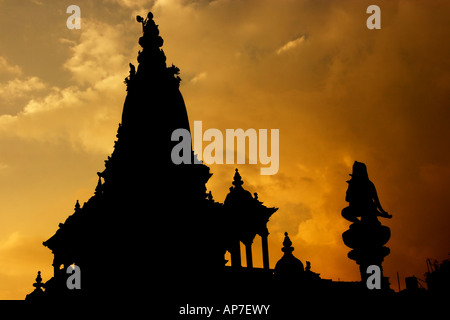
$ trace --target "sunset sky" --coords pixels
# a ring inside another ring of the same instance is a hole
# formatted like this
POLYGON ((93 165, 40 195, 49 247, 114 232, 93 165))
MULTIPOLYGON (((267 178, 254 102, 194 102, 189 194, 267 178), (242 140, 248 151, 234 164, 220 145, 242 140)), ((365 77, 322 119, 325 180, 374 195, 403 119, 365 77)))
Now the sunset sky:
MULTIPOLYGON (((175 0, 155 1, 135 0, 71 1, 21 0, 0 0, 0 299, 22 299, 30 292, 39 269, 45 282, 52 276, 52 253, 42 245, 72 212, 77 199, 82 203, 91 198, 106 157, 111 154, 126 92, 123 80, 129 74, 128 62, 136 64, 141 26, 134 20, 137 14, 144 16, 151 10, 162 37, 168 65, 174 64, 181 69, 181 90, 187 106, 190 122, 202 121, 204 129, 280 129, 280 165, 277 175, 260 176, 260 165, 210 165, 213 175, 207 185, 216 201, 223 202, 231 184, 235 167, 239 168, 246 190, 257 193, 266 206, 280 207, 268 223, 270 263, 272 269, 280 257, 284 231, 288 232, 295 248, 294 255, 302 261, 311 261, 312 269, 324 278, 351 281, 360 280, 358 265, 347 257, 348 248, 343 243, 341 236, 351 223, 341 217, 351 167, 355 160, 366 163, 370 179, 376 186, 382 207, 394 217, 380 222, 391 228, 390 253, 382 266, 394 289, 398 290, 396 272, 400 274, 402 287, 404 277, 414 275, 424 280, 427 258, 443 260, 449 255, 450 142, 450 3, 446 1, 375 1, 175 0), (381 30, 368 30, 366 7, 376 3, 381 9, 381 30), (73 3, 81 8, 81 30, 68 30, 66 8, 73 3)), ((260 243, 255 239, 253 263, 262 267, 260 243)), ((141 149, 155 152, 150 141, 141 149)), ((149 127, 159 119, 148 119, 149 127)))

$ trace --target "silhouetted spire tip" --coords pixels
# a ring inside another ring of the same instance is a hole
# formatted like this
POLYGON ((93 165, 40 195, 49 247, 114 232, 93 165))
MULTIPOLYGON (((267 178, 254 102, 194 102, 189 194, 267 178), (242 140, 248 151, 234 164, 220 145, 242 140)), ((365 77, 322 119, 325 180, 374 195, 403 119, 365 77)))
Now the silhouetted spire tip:
POLYGON ((292 246, 292 242, 289 237, 287 232, 284 233, 285 237, 285 238, 283 242, 283 246, 282 251, 286 253, 289 253, 295 250, 294 249, 292 246))
POLYGON ((42 283, 41 271, 38 271, 37 276, 35 280, 36 281, 33 285, 36 289, 37 290, 42 290, 41 288, 45 285, 43 284, 42 283))
POLYGON ((242 186, 244 182, 243 182, 240 174, 239 173, 237 167, 235 170, 234 181, 231 183, 235 186, 238 187, 242 186))
POLYGON ((77 200, 75 206, 75 211, 78 211, 80 209, 80 205, 79 200, 77 200))

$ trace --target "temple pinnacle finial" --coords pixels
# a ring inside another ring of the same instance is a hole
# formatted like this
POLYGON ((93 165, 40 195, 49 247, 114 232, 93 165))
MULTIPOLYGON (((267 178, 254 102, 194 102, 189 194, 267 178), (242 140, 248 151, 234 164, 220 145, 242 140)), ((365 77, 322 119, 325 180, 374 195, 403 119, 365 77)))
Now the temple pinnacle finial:
POLYGON ((142 16, 138 15, 136 17, 137 22, 142 23, 143 29, 144 32, 145 30, 145 25, 147 24, 148 20, 152 20, 153 18, 153 14, 150 12, 148 12, 147 17, 145 20, 142 16))
POLYGON ((80 209, 80 205, 79 200, 77 200, 75 206, 75 211, 78 211, 80 209))
POLYGON ((285 237, 285 238, 283 242, 283 248, 281 250, 286 253, 289 253, 295 250, 294 249, 292 246, 292 242, 289 237, 287 232, 284 233, 285 237))
POLYGON ((36 278, 36 282, 32 285, 36 288, 31 293, 26 295, 25 301, 33 301, 31 302, 43 301, 42 299, 44 298, 45 293, 43 289, 45 285, 42 281, 41 273, 39 270, 36 278))
POLYGON ((234 181, 231 183, 236 187, 240 187, 242 186, 244 182, 243 182, 240 174, 239 173, 237 167, 235 170, 234 181))
POLYGON ((37 276, 35 280, 36 281, 33 285, 36 289, 37 290, 42 291, 42 287, 44 287, 44 284, 42 284, 41 270, 40 272, 39 270, 37 276))

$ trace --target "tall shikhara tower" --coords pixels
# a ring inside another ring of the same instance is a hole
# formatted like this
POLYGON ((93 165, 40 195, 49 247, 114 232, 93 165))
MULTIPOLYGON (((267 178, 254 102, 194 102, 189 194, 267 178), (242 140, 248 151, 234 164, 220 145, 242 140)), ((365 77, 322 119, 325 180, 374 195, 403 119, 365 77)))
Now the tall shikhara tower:
MULTIPOLYGON (((113 152, 105 162, 105 169, 98 173, 98 184, 92 197, 82 205, 76 202, 74 213, 63 223, 52 237, 42 243, 53 252, 54 276, 44 284, 38 283, 37 288, 28 298, 60 300, 65 298, 87 300, 104 300, 145 298, 183 294, 183 288, 190 292, 194 288, 222 288, 225 261, 224 255, 227 250, 235 257, 240 256, 239 240, 245 235, 246 246, 250 246, 256 234, 260 234, 265 242, 265 267, 268 271, 267 230, 266 223, 276 208, 266 208, 257 198, 250 195, 241 209, 247 216, 232 214, 239 211, 239 201, 234 201, 232 206, 215 202, 204 186, 212 175, 204 164, 174 164, 171 159, 171 151, 176 142, 171 141, 172 132, 179 128, 190 129, 185 103, 179 89, 180 80, 179 69, 173 65, 167 67, 158 27, 153 20, 153 16, 150 12, 146 19, 138 16, 137 21, 142 23, 143 33, 138 42, 143 49, 139 53, 137 70, 130 62, 130 74, 125 80, 128 92, 123 107, 122 121, 119 126, 113 152), (74 264, 81 269, 81 290, 71 290, 67 288, 67 267, 74 264)), ((240 270, 240 259, 235 258, 233 270, 240 270)))
POLYGON ((214 217, 210 209, 216 205, 206 198, 206 183, 210 177, 209 168, 204 165, 174 165, 170 157, 173 144, 170 133, 177 128, 190 129, 185 104, 179 89, 179 69, 174 66, 167 67, 165 54, 162 49, 163 42, 151 13, 145 19, 138 17, 143 27, 143 36, 138 40, 143 49, 139 52, 137 69, 130 63, 130 75, 125 80, 128 92, 124 103, 122 121, 119 126, 113 152, 105 162, 105 169, 98 173, 99 179, 94 195, 82 207, 77 203, 75 211, 44 244, 54 255, 54 277, 47 282, 45 291, 48 296, 75 295, 98 297, 126 292, 127 296, 142 293, 143 289, 164 287, 171 281, 183 281, 187 274, 210 268, 220 261, 220 254, 214 257, 206 239, 213 242, 214 236, 205 225, 210 225, 214 217), (82 274, 82 289, 70 291, 66 288, 66 267, 72 264, 79 266, 82 274))

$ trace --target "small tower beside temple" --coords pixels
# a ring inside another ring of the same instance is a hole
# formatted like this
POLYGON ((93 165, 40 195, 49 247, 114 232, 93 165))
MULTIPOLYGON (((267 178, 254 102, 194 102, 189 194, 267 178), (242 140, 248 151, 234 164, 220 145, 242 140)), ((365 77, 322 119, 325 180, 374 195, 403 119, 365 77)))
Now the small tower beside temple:
POLYGON ((308 290, 324 288, 324 285, 329 281, 320 279, 320 274, 311 271, 311 263, 306 260, 306 268, 301 260, 293 255, 294 248, 287 232, 284 232, 285 237, 283 242, 283 246, 281 250, 284 254, 276 264, 274 270, 274 279, 280 287, 288 285, 297 284, 302 288, 308 290))
POLYGON ((285 238, 284 237, 282 252, 284 253, 282 257, 276 264, 274 271, 274 275, 275 279, 282 282, 295 281, 301 281, 304 277, 304 272, 305 272, 303 263, 297 258, 293 255, 294 247, 292 247, 292 242, 289 237, 287 232, 284 232, 285 238))
POLYGON ((263 261, 263 268, 269 270, 268 234, 269 235, 267 224, 269 218, 279 209, 274 207, 270 208, 264 206, 262 202, 258 200, 258 194, 253 195, 242 187, 244 183, 238 170, 236 168, 232 186, 224 202, 224 207, 229 225, 230 233, 229 243, 227 249, 231 255, 231 264, 234 269, 239 269, 241 265, 240 241, 245 245, 246 253, 247 268, 253 268, 252 245, 257 234, 261 237, 263 261))

